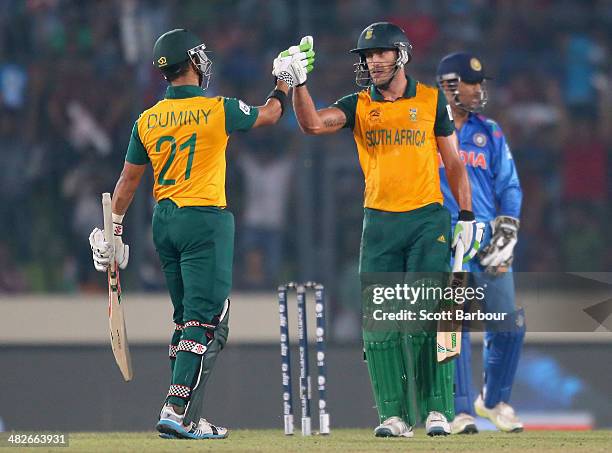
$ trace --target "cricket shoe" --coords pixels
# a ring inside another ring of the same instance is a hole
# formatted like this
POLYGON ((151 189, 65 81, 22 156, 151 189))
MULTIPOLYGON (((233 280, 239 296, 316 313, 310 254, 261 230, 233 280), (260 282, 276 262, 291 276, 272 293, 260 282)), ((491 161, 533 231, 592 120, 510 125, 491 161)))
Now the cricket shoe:
POLYGON ((426 420, 426 431, 427 435, 432 436, 445 436, 451 434, 451 428, 445 416, 439 412, 435 411, 431 411, 428 416, 426 420))
POLYGON ((180 433, 186 431, 183 422, 184 415, 176 413, 171 405, 163 405, 156 428, 160 433, 160 437, 167 439, 182 437, 180 433))
POLYGON ((474 404, 474 407, 477 415, 489 419, 501 432, 511 432, 515 433, 523 431, 523 424, 516 415, 514 409, 506 403, 502 402, 498 403, 494 408, 490 409, 486 408, 481 395, 479 395, 474 404))
POLYGON ((197 424, 192 422, 189 426, 183 424, 184 415, 176 413, 171 405, 165 405, 160 414, 160 419, 155 428, 161 433, 160 437, 167 439, 179 438, 188 439, 221 439, 226 438, 229 434, 227 428, 218 427, 210 423, 205 419, 201 418, 197 424))
POLYGON ((229 432, 227 428, 214 425, 201 417, 198 424, 192 423, 188 429, 186 435, 184 435, 185 438, 194 439, 224 439, 229 436, 229 432))
POLYGON ((400 417, 394 416, 389 418, 388 418, 381 424, 375 428, 374 433, 376 437, 406 437, 408 438, 413 437, 414 433, 412 427, 407 425, 400 417))
POLYGON ((179 439, 178 437, 172 434, 164 433, 159 433, 159 437, 163 439, 179 439))
POLYGON ((451 430, 452 434, 474 434, 478 433, 478 429, 476 425, 474 417, 466 413, 458 413, 455 417, 451 424, 451 430))

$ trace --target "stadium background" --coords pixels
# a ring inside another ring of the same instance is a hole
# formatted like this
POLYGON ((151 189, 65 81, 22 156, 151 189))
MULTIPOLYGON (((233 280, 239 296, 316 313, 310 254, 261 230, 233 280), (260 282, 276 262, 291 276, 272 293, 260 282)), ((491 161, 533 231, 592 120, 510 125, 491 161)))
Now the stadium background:
MULTIPOLYGON (((111 191, 122 164, 131 127, 138 114, 161 97, 166 84, 150 63, 153 40, 168 28, 187 27, 199 34, 212 52, 214 64, 209 94, 238 97, 253 105, 261 103, 272 86, 271 63, 276 53, 306 34, 314 35, 318 61, 308 83, 318 106, 325 106, 354 90, 351 49, 360 31, 374 20, 390 20, 403 27, 414 44, 414 58, 407 71, 419 80, 433 85, 436 63, 448 52, 467 48, 479 54, 492 77, 486 114, 499 121, 512 147, 525 195, 515 267, 520 272, 607 272, 612 264, 612 247, 609 242, 611 121, 610 58, 612 4, 606 0, 517 1, 469 0, 427 1, 323 0, 143 1, 3 0, 0 4, 0 165, 2 169, 0 214, 0 428, 147 429, 154 420, 166 383, 165 343, 170 332, 169 307, 150 235, 151 187, 145 180, 126 218, 126 238, 133 252, 123 279, 137 377, 133 383, 122 384, 106 339, 105 280, 93 270, 87 237, 93 225, 101 225, 100 192, 111 191), (150 408, 151 420, 137 416, 137 408, 150 408), (34 390, 25 396, 16 390, 22 385, 34 390), (61 421, 52 415, 57 409, 63 413, 61 421)), ((220 420, 232 426, 280 426, 280 374, 270 372, 279 366, 274 287, 286 279, 319 280, 329 289, 331 318, 330 397, 333 420, 345 426, 370 426, 374 419, 365 366, 359 362, 359 305, 356 268, 361 223, 363 183, 350 133, 314 138, 302 136, 291 111, 277 127, 232 136, 228 150, 227 200, 237 219, 234 308, 239 313, 232 322, 232 338, 210 387, 218 390, 209 403, 221 408, 220 420), (247 316, 256 306, 270 314, 253 327, 247 316), (260 412, 244 409, 252 403, 260 412)), ((612 375, 610 337, 604 334, 566 335, 559 331, 554 337, 528 340, 514 399, 520 414, 526 410, 590 426, 612 426, 606 381, 612 375)))

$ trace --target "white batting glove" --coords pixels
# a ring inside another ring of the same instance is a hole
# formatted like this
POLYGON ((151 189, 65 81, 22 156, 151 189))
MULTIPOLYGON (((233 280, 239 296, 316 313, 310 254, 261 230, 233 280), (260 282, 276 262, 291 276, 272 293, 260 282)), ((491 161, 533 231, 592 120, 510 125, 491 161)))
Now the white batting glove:
POLYGON ((280 53, 273 63, 273 69, 272 74, 279 79, 285 81, 291 87, 304 84, 307 79, 307 74, 314 68, 315 53, 313 49, 313 40, 312 36, 306 36, 301 39, 299 46, 292 46, 288 49, 280 53))
POLYGON ((106 272, 112 256, 112 248, 110 244, 105 241, 103 231, 98 228, 94 228, 89 237, 90 246, 92 251, 93 260, 95 269, 100 272, 106 272))
POLYGON ((125 269, 129 260, 129 246, 123 243, 121 235, 122 233, 122 225, 120 224, 114 224, 114 233, 118 230, 117 225, 119 226, 119 234, 114 234, 113 246, 104 239, 104 231, 98 228, 94 228, 89 237, 90 246, 92 250, 92 256, 95 269, 101 272, 106 272, 112 259, 116 259, 115 260, 120 269, 125 269))
POLYGON ((472 212, 462 210, 459 215, 459 219, 454 229, 452 247, 455 248, 460 241, 463 243, 464 254, 463 259, 463 263, 467 263, 469 261, 477 254, 484 235, 485 224, 482 222, 476 222, 476 221, 472 212))
POLYGON ((485 271, 491 274, 496 275, 507 271, 511 265, 513 260, 513 251, 518 239, 518 231, 520 223, 518 219, 508 216, 498 216, 492 223, 493 234, 490 242, 479 254, 480 261, 481 265, 485 267, 485 271))

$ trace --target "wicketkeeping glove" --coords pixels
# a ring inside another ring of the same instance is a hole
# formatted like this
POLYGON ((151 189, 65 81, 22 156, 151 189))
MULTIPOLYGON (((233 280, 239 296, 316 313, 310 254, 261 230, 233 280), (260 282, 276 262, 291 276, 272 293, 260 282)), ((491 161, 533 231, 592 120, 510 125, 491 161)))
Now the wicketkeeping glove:
POLYGON ((452 246, 453 250, 460 241, 463 243, 464 254, 463 257, 463 263, 467 263, 469 261, 477 254, 484 235, 485 224, 482 222, 476 222, 474 215, 471 211, 462 210, 459 214, 458 221, 454 229, 452 246))
POLYGON ((485 271, 493 275, 498 275, 508 270, 512 263, 513 259, 513 251, 517 241, 518 231, 520 223, 518 219, 508 216, 498 216, 492 223, 493 234, 490 242, 479 254, 480 264, 485 267, 485 271))
POLYGON ((291 87, 304 84, 307 79, 307 73, 313 70, 315 57, 313 40, 312 36, 306 36, 301 39, 299 46, 292 46, 288 49, 280 53, 273 63, 273 69, 272 74, 279 79, 284 81, 291 87))

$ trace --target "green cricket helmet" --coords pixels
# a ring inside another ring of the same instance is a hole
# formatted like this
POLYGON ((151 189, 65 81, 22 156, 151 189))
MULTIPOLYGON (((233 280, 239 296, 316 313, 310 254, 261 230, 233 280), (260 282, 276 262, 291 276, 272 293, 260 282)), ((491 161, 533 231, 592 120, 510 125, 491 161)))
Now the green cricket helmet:
POLYGON ((175 29, 165 33, 159 37, 155 43, 153 50, 153 65, 160 69, 165 77, 177 73, 182 69, 183 63, 191 61, 195 67, 200 77, 200 85, 203 89, 207 89, 212 72, 212 62, 207 55, 206 46, 195 34, 185 29, 175 29))
POLYGON ((388 22, 378 22, 370 25, 363 30, 360 35, 356 47, 349 52, 358 54, 360 59, 355 65, 356 83, 358 86, 365 87, 370 85, 371 80, 364 53, 368 50, 380 49, 397 50, 398 54, 395 64, 395 72, 411 61, 412 55, 412 46, 403 29, 396 25, 388 22))

